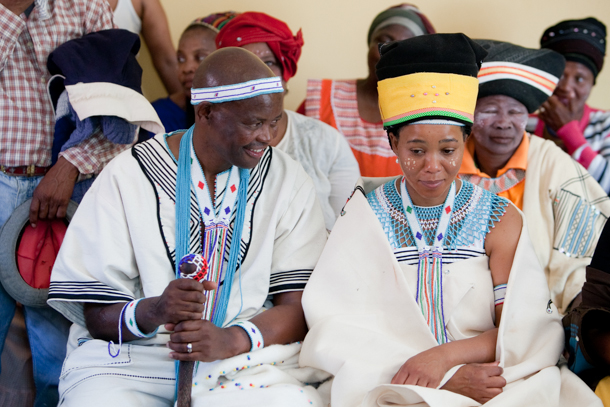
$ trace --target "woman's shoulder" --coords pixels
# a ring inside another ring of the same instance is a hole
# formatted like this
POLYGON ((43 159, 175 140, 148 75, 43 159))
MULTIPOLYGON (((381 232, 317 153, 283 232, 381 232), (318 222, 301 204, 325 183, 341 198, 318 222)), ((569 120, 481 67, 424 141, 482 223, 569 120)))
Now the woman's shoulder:
POLYGON ((396 177, 392 177, 391 179, 385 178, 367 178, 363 177, 363 181, 365 185, 364 189, 366 193, 365 195, 371 206, 378 206, 381 201, 391 202, 401 198, 396 187, 396 177))

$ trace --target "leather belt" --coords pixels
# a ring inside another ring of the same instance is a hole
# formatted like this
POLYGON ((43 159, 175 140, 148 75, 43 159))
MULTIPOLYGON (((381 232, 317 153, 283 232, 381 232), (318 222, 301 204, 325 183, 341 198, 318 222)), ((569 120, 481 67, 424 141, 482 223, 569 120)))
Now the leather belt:
POLYGON ((41 176, 46 174, 51 167, 40 167, 33 165, 25 166, 7 167, 0 164, 0 171, 5 174, 11 176, 24 176, 28 177, 37 176, 41 176))

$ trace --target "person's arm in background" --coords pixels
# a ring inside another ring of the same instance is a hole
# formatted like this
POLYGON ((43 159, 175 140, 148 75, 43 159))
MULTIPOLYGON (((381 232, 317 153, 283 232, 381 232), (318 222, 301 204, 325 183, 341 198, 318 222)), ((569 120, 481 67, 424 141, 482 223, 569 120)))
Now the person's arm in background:
MULTIPOLYGON (((105 138, 100 133, 98 137, 94 137, 60 154, 58 161, 47 173, 34 191, 30 208, 30 222, 34 227, 39 219, 52 219, 65 216, 66 211, 76 182, 80 174, 87 174, 100 171, 104 164, 116 155, 108 153, 114 151, 116 146, 105 138)), ((113 23, 112 12, 107 2, 103 0, 88 0, 77 5, 83 7, 75 11, 81 14, 84 30, 83 35, 85 34, 115 27, 113 23)))
POLYGON ((585 168, 607 193, 610 193, 610 112, 595 112, 599 117, 595 118, 596 125, 594 131, 599 133, 603 141, 595 151, 588 142, 583 132, 583 119, 589 124, 590 109, 586 107, 582 118, 576 117, 574 113, 576 107, 563 105, 555 96, 551 96, 542 106, 539 113, 540 119, 544 121, 547 126, 554 131, 557 137, 562 140, 568 153, 585 168))
POLYGON ((335 156, 328 176, 331 187, 329 202, 335 214, 335 217, 338 218, 342 209, 345 205, 353 190, 360 176, 360 171, 359 166, 345 137, 329 125, 328 130, 336 134, 335 156))
POLYGON ((178 70, 176 52, 172 43, 167 18, 162 6, 158 0, 142 0, 142 35, 150 53, 154 66, 168 93, 171 94, 183 91, 178 78, 178 70))

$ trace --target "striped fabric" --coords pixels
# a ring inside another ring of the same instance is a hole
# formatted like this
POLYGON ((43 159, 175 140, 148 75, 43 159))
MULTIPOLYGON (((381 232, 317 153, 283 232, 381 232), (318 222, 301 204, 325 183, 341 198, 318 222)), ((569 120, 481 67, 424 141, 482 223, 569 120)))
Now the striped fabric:
MULTIPOLYGON (((483 256, 487 256, 484 248, 473 248, 459 247, 454 250, 443 252, 442 261, 443 265, 448 265, 460 261, 483 256)), ((419 261, 419 256, 417 248, 418 247, 413 246, 409 247, 405 247, 394 249, 394 254, 398 262, 412 266, 416 266, 419 261)))
POLYGON ((253 80, 242 83, 206 88, 195 88, 191 89, 191 104, 196 105, 204 101, 212 103, 220 103, 251 98, 261 95, 273 93, 281 93, 284 91, 280 77, 272 77, 253 80))
POLYGON ((478 74, 479 83, 481 84, 497 80, 503 80, 503 79, 520 81, 538 89, 549 96, 551 96, 559 80, 559 78, 544 71, 527 65, 502 61, 500 62, 484 62, 481 67, 478 74))
POLYGON ((501 284, 494 287, 494 305, 497 306, 503 304, 504 302, 505 297, 507 288, 507 284, 501 284))
MULTIPOLYGON (((330 100, 336 123, 336 127, 346 138, 352 149, 368 154, 394 158, 395 156, 389 145, 387 135, 381 123, 371 123, 365 121, 359 116, 355 80, 337 80, 332 82, 331 96, 330 100)), ((321 101, 322 80, 308 80, 306 108, 306 115, 317 119, 321 119, 320 113, 321 101)))
POLYGON ((544 138, 545 134, 560 138, 564 142, 565 148, 572 157, 588 170, 591 175, 602 187, 606 193, 610 193, 610 111, 596 109, 586 105, 581 121, 573 121, 566 124, 556 132, 546 128, 544 123, 536 116, 531 116, 527 125, 527 130, 533 133, 544 138))
POLYGON ((269 291, 270 295, 293 291, 302 291, 311 274, 314 269, 302 269, 298 270, 293 270, 275 273, 272 274, 270 278, 270 289, 269 291))
POLYGON ((86 302, 92 302, 110 304, 134 300, 132 296, 124 293, 98 281, 85 282, 79 281, 53 281, 50 286, 48 300, 59 299, 63 301, 86 302))

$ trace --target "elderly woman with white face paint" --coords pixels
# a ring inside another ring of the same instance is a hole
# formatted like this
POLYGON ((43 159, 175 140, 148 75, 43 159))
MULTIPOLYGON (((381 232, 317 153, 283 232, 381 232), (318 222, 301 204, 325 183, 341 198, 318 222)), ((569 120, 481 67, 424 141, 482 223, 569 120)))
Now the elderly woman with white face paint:
POLYGON ((393 405, 408 406, 475 406, 493 399, 496 406, 528 404, 559 406, 559 394, 575 383, 581 401, 595 405, 595 395, 568 370, 563 377, 556 366, 563 344, 563 334, 557 309, 550 302, 545 276, 537 260, 520 212, 507 200, 457 177, 474 111, 479 86, 476 77, 486 51, 463 34, 434 34, 383 45, 377 69, 380 109, 391 145, 403 174, 396 178, 367 181, 355 191, 334 227, 329 240, 303 295, 303 307, 310 330, 303 346, 299 364, 321 369, 334 375, 330 391, 332 407, 393 405))
POLYGON ((480 85, 472 135, 467 143, 459 177, 510 200, 524 213, 539 262, 545 270, 552 300, 561 312, 565 313, 580 292, 585 279, 585 267, 589 264, 598 238, 610 212, 610 202, 602 189, 583 167, 572 159, 552 142, 530 136, 525 130, 528 114, 534 112, 553 92, 562 74, 564 65, 563 57, 554 51, 546 49, 534 50, 507 43, 487 40, 477 40, 489 52, 479 73, 480 85))

